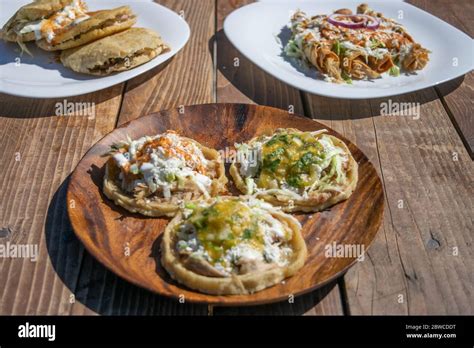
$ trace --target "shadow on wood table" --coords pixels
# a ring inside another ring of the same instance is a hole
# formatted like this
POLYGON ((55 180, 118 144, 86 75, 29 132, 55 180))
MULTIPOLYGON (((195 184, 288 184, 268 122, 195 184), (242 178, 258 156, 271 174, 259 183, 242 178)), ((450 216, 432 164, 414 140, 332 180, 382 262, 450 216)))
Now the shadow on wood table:
POLYGON ((214 315, 242 315, 246 316, 257 315, 286 316, 297 315, 333 315, 336 313, 343 314, 342 308, 340 308, 340 302, 333 301, 334 299, 327 295, 338 286, 338 281, 336 280, 321 288, 293 299, 289 296, 288 301, 282 301, 277 303, 254 306, 238 307, 214 307, 213 312, 214 315), (322 301, 325 301, 324 305, 318 306, 322 301))
POLYGON ((99 105, 111 99, 118 97, 122 94, 122 89, 119 84, 103 90, 99 93, 95 92, 73 97, 61 98, 37 99, 18 97, 0 93, 0 105, 2 105, 2 117, 13 118, 32 118, 62 116, 83 116, 95 111, 91 110, 92 106, 99 105), (71 105, 74 105, 75 113, 67 112, 71 105))
POLYGON ((49 206, 45 227, 45 235, 48 253, 52 264, 57 274, 74 296, 72 302, 79 302, 86 306, 90 311, 75 312, 73 303, 69 303, 70 308, 66 308, 66 314, 90 314, 97 313, 107 315, 173 315, 177 314, 194 315, 207 315, 208 309, 206 305, 192 304, 183 304, 179 306, 170 306, 172 300, 152 293, 123 280, 107 269, 90 255, 84 248, 73 232, 66 210, 66 194, 69 178, 62 183, 56 192, 49 206))
MULTIPOLYGON (((67 297, 62 314, 91 314, 96 313, 106 315, 193 315, 224 314, 263 315, 268 314, 279 315, 325 314, 311 311, 338 283, 334 282, 318 290, 287 301, 269 305, 231 308, 223 307, 208 308, 208 305, 187 303, 179 306, 172 305, 173 300, 155 294, 132 284, 122 279, 107 269, 88 253, 73 232, 67 213, 66 190, 69 181, 69 177, 62 184, 55 193, 49 205, 45 227, 45 236, 48 253, 52 264, 57 274, 71 292, 67 297), (78 301, 87 307, 89 311, 77 310, 73 304, 78 301)), ((333 306, 329 302, 326 306, 333 306)))

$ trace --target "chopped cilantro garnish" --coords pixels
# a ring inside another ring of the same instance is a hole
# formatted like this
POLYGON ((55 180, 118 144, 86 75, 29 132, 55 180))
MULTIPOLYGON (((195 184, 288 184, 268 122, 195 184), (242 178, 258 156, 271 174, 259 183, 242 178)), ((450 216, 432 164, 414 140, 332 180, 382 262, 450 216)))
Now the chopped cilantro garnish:
POLYGON ((289 177, 287 181, 288 185, 289 185, 293 187, 299 188, 301 185, 301 181, 299 177, 295 175, 290 177, 289 177))
POLYGON ((244 228, 243 235, 243 239, 250 239, 252 238, 253 232, 251 229, 247 228, 245 230, 244 228))
POLYGON ((306 152, 299 160, 302 164, 305 167, 312 163, 313 159, 313 153, 309 152, 306 152))
POLYGON ((285 152, 285 149, 283 148, 279 148, 277 149, 268 155, 269 158, 274 158, 278 157, 285 152))
POLYGON ((199 230, 205 228, 207 225, 207 219, 205 217, 201 217, 203 218, 200 218, 195 221, 194 222, 194 226, 199 230))
POLYGON ((266 144, 267 146, 271 146, 278 142, 282 142, 286 144, 288 144, 288 135, 286 134, 282 134, 280 135, 276 135, 271 138, 266 144))
POLYGON ((272 172, 275 172, 277 168, 281 161, 280 160, 280 159, 271 160, 267 158, 265 158, 263 163, 263 167, 266 169, 267 169, 272 172))

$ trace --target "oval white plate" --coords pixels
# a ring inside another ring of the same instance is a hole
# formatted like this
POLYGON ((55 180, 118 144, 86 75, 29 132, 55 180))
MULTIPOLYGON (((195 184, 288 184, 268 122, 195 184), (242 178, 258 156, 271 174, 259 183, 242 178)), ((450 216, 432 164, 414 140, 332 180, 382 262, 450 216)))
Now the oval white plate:
MULTIPOLYGON (((90 10, 109 9, 125 5, 129 5, 138 18, 135 27, 143 27, 152 29, 159 33, 165 42, 171 46, 171 51, 161 55, 149 62, 131 70, 104 77, 96 77, 76 73, 55 61, 55 54, 40 50, 33 42, 27 45, 34 57, 30 57, 27 53, 20 54, 19 46, 15 43, 7 43, 0 39, 0 92, 20 96, 34 98, 55 98, 79 95, 96 91, 118 84, 137 76, 163 63, 180 51, 189 39, 190 31, 188 24, 176 13, 165 7, 148 0, 142 1, 106 0, 86 0, 90 10)), ((4 25, 9 18, 22 6, 32 1, 0 0, 0 26, 4 25)))
POLYGON ((311 93, 331 97, 350 99, 364 99, 391 96, 415 91, 453 79, 472 70, 473 60, 473 39, 452 26, 420 9, 400 1, 368 1, 369 6, 404 25, 417 42, 432 51, 430 61, 425 69, 414 74, 395 77, 385 74, 382 78, 371 81, 354 81, 352 85, 343 85, 325 82, 316 70, 303 67, 294 60, 286 57, 282 51, 282 47, 288 39, 290 33, 286 26, 290 20, 291 13, 300 8, 309 15, 328 14, 340 8, 349 8, 355 11, 357 5, 365 1, 359 0, 332 1, 324 0, 314 1, 281 0, 256 2, 238 9, 230 14, 224 22, 224 30, 231 43, 244 55, 263 70, 295 88, 311 93))

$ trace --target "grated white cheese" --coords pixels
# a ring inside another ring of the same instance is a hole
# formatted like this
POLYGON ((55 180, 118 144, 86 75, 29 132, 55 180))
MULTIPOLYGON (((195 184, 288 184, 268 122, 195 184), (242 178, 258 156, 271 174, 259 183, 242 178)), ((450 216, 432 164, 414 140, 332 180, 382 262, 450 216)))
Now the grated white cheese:
POLYGON ((86 12, 87 9, 80 0, 74 0, 72 4, 65 7, 60 11, 56 13, 49 20, 48 18, 36 21, 24 26, 18 33, 23 34, 34 32, 36 41, 40 40, 44 37, 50 44, 53 41, 57 30, 71 25, 75 25, 91 17, 86 12))
MULTIPOLYGON (((149 155, 150 161, 141 163, 140 168, 136 168, 143 176, 143 181, 148 187, 152 193, 161 190, 165 198, 170 198, 172 189, 181 181, 188 180, 194 184, 198 190, 208 197, 212 182, 210 178, 198 172, 196 166, 200 164, 205 167, 208 163, 201 150, 193 143, 183 143, 181 138, 177 134, 171 133, 166 133, 153 137, 143 137, 136 140, 129 140, 123 143, 124 146, 128 144, 128 151, 124 153, 117 153, 112 156, 118 166, 123 167, 130 163, 130 161, 137 159, 137 155, 139 151, 149 155), (168 150, 173 152, 168 153, 160 146, 153 148, 149 146, 144 148, 145 144, 160 138, 165 138, 164 141, 172 144, 168 150)), ((133 190, 133 187, 128 186, 127 188, 133 190)))
MULTIPOLYGON (((266 267, 270 264, 275 264, 282 267, 288 264, 293 251, 286 243, 292 238, 291 232, 287 230, 281 222, 272 215, 279 212, 279 209, 266 202, 261 201, 253 197, 248 197, 242 202, 248 206, 251 210, 251 214, 258 217, 257 234, 263 237, 263 243, 262 247, 258 247, 250 241, 242 240, 236 245, 226 250, 223 256, 212 265, 215 269, 229 275, 234 272, 245 270, 245 272, 266 267)), ((200 258, 211 262, 211 258, 197 237, 197 233, 193 225, 185 224, 181 225, 178 231, 178 238, 180 239, 176 247, 178 252, 188 254, 192 257, 200 258)), ((213 240, 217 238, 221 240, 228 238, 231 231, 224 227, 221 231, 217 231, 215 235, 211 234, 206 236, 206 240, 213 240)), ((296 225, 301 226, 296 218, 290 217, 296 225)), ((206 203, 199 203, 202 205, 206 203)))

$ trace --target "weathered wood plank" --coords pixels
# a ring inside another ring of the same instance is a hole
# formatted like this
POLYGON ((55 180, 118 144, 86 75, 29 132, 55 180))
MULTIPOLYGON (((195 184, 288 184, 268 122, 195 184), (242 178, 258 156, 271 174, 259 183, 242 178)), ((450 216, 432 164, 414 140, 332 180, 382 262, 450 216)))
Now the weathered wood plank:
MULTIPOLYGON (((472 313, 472 262, 473 198, 472 186, 473 166, 444 109, 444 105, 468 148, 472 148, 472 72, 454 92, 449 84, 428 90, 392 99, 396 102, 420 102, 420 120, 379 115, 382 101, 340 101, 305 95, 306 108, 310 114, 356 143, 377 166, 385 184, 387 203, 385 223, 366 260, 352 269, 345 277, 350 314, 445 314, 472 313)), ((55 100, 39 101, 0 95, 1 146, 4 150, 0 155, 3 176, 0 180, 0 228, 11 227, 10 243, 39 245, 38 263, 20 259, 5 259, 0 262, 0 278, 6 280, 0 290, 0 314, 90 314, 94 313, 117 314, 207 314, 207 307, 177 305, 131 285, 107 271, 86 253, 71 231, 65 210, 65 179, 85 151, 104 134, 113 129, 120 106, 122 86, 116 86, 100 93, 68 99, 73 102, 96 102, 96 117, 92 119, 82 116, 54 117, 55 100), (71 293, 75 293, 75 304, 70 303, 71 293)), ((177 11, 183 9, 188 22, 192 19, 193 38, 185 49, 164 68, 160 68, 128 83, 119 123, 168 107, 214 101, 253 102, 286 108, 292 104, 296 113, 304 113, 298 91, 292 90, 264 73, 242 58, 238 70, 233 59, 239 55, 225 40, 222 30, 217 33, 218 53, 217 74, 213 74, 211 62, 213 42, 208 40, 214 32, 213 1, 168 1, 160 1, 177 11), (217 75, 216 92, 212 82, 217 75), (175 74, 181 78, 173 82, 175 74)), ((296 305, 281 304, 240 310, 215 308, 216 314, 264 313, 269 314, 329 314, 342 313, 338 291, 333 288, 326 297, 324 291, 304 296, 296 305)), ((412 2, 472 35, 472 3, 442 0, 432 1, 421 0, 412 2)), ((219 1, 219 6, 238 7, 241 1, 219 1)))
POLYGON ((359 146, 379 169, 386 192, 386 209, 383 227, 368 253, 367 259, 349 270, 345 277, 349 309, 350 314, 456 314, 469 313, 473 306, 471 290, 472 248, 472 213, 474 209, 472 186, 473 164, 433 88, 391 99, 393 103, 414 103, 415 109, 419 105, 419 116, 380 116, 381 107, 387 99, 367 101, 336 101, 332 99, 307 95, 308 107, 314 114, 316 119, 339 131, 359 146), (457 250, 460 256, 454 256, 457 250))
POLYGON ((92 144, 114 128, 121 99, 123 85, 118 85, 102 92, 66 99, 70 103, 93 103, 84 112, 67 116, 56 116, 56 104, 64 100, 39 100, 19 98, 0 94, 0 124, 0 143, 3 150, 0 156, 2 167, 2 175, 0 179, 0 228, 10 227, 12 233, 10 237, 1 239, 0 243, 26 244, 39 247, 37 262, 32 262, 28 259, 14 258, 3 259, 0 263, 0 277, 3 281, 0 290, 0 314, 67 314, 71 312, 70 295, 76 291, 76 285, 83 253, 83 247, 67 227, 66 203, 64 194, 65 180, 81 157, 92 144))
POLYGON ((474 13, 474 3, 470 1, 435 0, 408 0, 407 2, 424 10, 449 23, 469 35, 472 36, 474 32, 474 24, 472 20, 472 13, 474 13))
MULTIPOLYGON (((387 103, 389 98, 369 101, 337 100, 304 94, 307 107, 317 120, 333 128, 357 144, 376 165, 383 180, 387 202, 383 227, 368 253, 366 260, 349 270, 345 277, 345 285, 348 301, 348 311, 352 314, 459 314, 472 312, 472 278, 469 271, 472 267, 472 251, 469 247, 472 242, 472 214, 474 210, 472 187, 473 164, 435 90, 431 88, 416 93, 390 98, 393 103, 414 103, 414 112, 419 104, 419 117, 380 116, 383 103, 387 103), (447 205, 457 207, 446 209, 447 205), (458 250, 459 256, 452 255, 458 250)), ((459 107, 453 111, 458 119, 468 119, 467 107, 459 107)))
MULTIPOLYGON (((183 105, 207 103, 214 101, 214 71, 212 59, 212 48, 209 44, 215 31, 215 0, 202 0, 198 2, 190 0, 160 0, 159 3, 178 13, 183 14, 191 29, 191 36, 189 41, 182 51, 168 63, 132 80, 127 82, 118 120, 118 125, 153 112, 183 105)), ((93 311, 101 314, 144 315, 164 315, 185 314, 208 315, 208 307, 205 305, 181 303, 175 300, 168 299, 139 288, 125 281, 106 269, 90 255, 86 253, 80 275, 78 287, 80 291, 79 295, 93 311)), ((77 314, 84 314, 83 307, 79 306, 73 313, 77 314)))
POLYGON ((299 91, 287 85, 266 73, 248 60, 236 50, 226 37, 222 28, 225 17, 236 8, 254 2, 250 0, 218 0, 216 43, 217 47, 217 102, 224 102, 257 103, 255 104, 272 106, 291 111, 300 114, 304 113, 301 101, 301 97, 299 91))
POLYGON ((474 110, 474 73, 472 72, 462 77, 435 87, 441 100, 470 155, 473 160, 474 158, 474 117, 472 117, 472 110, 474 110))
MULTIPOLYGON (((217 55, 216 59, 217 87, 217 102, 254 103, 272 106, 294 111, 295 113, 304 114, 303 105, 299 91, 286 85, 263 71, 252 63, 237 51, 227 39, 222 28, 225 17, 234 10, 254 1, 248 0, 217 0, 217 26, 216 37, 217 55)), ((230 308, 226 307, 214 307, 213 315, 235 315, 239 314, 250 315, 254 314, 261 315, 299 315, 303 314, 312 315, 341 315, 343 312, 339 287, 337 283, 299 297, 292 301, 260 306, 245 307, 241 308, 237 307, 230 308)))
POLYGON ((213 102, 215 92, 213 63, 212 59, 213 53, 212 38, 215 31, 215 0, 202 0, 198 1, 186 0, 161 0, 157 2, 183 15, 191 29, 191 36, 187 44, 180 53, 167 64, 132 80, 127 83, 125 95, 118 123, 121 124, 147 114, 183 105, 199 104, 213 102))
MULTIPOLYGON (((471 72, 463 77, 448 82, 435 87, 448 113, 471 157, 474 158, 474 119, 470 113, 474 108, 474 73, 471 72)), ((454 26, 472 37, 474 32, 474 21, 471 19, 474 14, 474 3, 471 1, 461 1, 439 0, 432 1, 420 0, 410 0, 409 2, 438 17, 454 26)))
POLYGON ((320 289, 295 298, 289 297, 288 301, 284 301, 272 304, 267 304, 258 306, 236 307, 213 307, 213 315, 273 315, 277 316, 296 315, 343 315, 343 310, 338 283, 333 283, 320 289))

